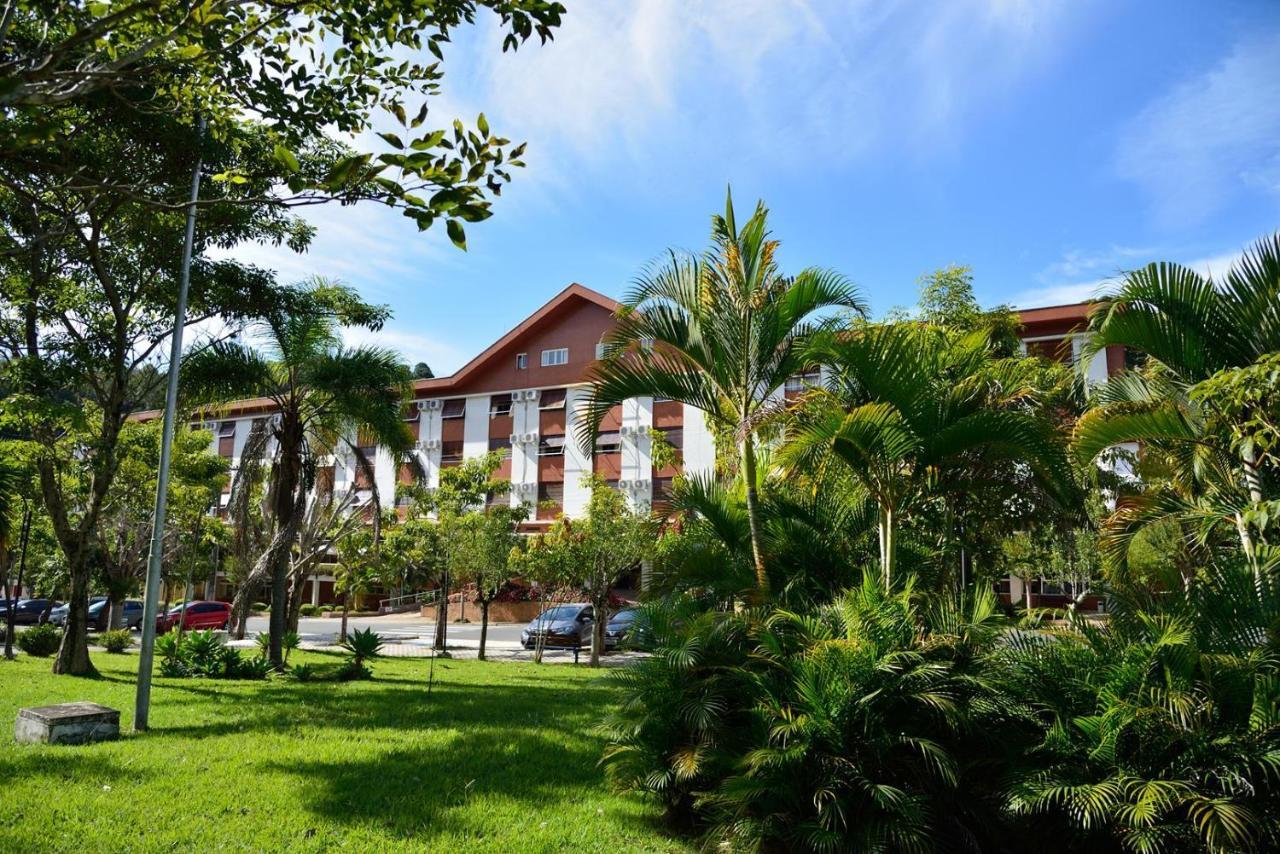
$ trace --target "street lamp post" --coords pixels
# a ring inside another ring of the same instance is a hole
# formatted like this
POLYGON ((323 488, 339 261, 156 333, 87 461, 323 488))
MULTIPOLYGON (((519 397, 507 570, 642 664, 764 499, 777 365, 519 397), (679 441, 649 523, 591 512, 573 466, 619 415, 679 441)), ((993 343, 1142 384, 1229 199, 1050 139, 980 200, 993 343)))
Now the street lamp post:
POLYGON ((186 228, 180 275, 179 290, 172 336, 165 406, 163 418, 158 480, 142 620, 142 632, 135 702, 134 730, 139 732, 147 730, 153 665, 156 615, 160 588, 169 475, 175 426, 179 370, 186 313, 202 162, 200 147, 204 137, 205 121, 202 115, 198 120, 196 138, 196 157, 192 175, 190 198, 187 210, 186 228))

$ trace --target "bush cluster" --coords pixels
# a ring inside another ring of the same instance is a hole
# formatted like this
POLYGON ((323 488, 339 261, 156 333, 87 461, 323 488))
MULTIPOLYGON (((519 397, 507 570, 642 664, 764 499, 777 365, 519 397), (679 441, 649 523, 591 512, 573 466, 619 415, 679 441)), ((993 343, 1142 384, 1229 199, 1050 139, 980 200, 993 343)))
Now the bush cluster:
POLYGON ((250 657, 243 656, 240 651, 227 646, 224 637, 211 631, 193 631, 184 635, 180 642, 176 633, 171 632, 156 638, 156 652, 160 659, 160 675, 170 677, 190 677, 259 680, 267 678, 272 671, 271 662, 260 656, 250 657))
POLYGON ((60 646, 62 637, 62 631, 53 625, 48 623, 16 632, 15 642, 22 651, 29 655, 39 657, 46 657, 54 654, 60 646))
POLYGON ((251 611, 254 613, 262 613, 269 610, 269 604, 262 602, 253 602, 250 607, 251 611))
POLYGON ((116 629, 101 633, 98 637, 98 643, 109 653, 120 654, 132 646, 133 640, 131 632, 127 629, 116 629))
POLYGON ((613 784, 658 799, 670 818, 703 834, 709 847, 803 851, 938 850, 1011 851, 1076 850, 1165 852, 1280 850, 1280 655, 1265 630, 1280 601, 1260 601, 1247 576, 1222 572, 1173 600, 1118 603, 1105 630, 1080 621, 1066 628, 1007 621, 988 592, 963 600, 920 596, 910 589, 888 593, 870 579, 829 606, 806 611, 715 612, 683 599, 649 609, 656 654, 612 675, 623 686, 624 700, 602 727, 609 740, 604 760, 613 784))

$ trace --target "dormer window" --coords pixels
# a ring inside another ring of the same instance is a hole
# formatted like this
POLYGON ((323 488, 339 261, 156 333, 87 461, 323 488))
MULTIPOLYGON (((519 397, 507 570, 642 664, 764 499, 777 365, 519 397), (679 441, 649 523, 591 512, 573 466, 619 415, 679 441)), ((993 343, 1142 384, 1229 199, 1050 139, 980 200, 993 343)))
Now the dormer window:
POLYGON ((546 349, 541 351, 541 366, 546 367, 566 365, 568 362, 568 348, 557 348, 553 349, 546 349))
POLYGON ((528 353, 520 353, 516 355, 516 368, 519 370, 527 369, 528 363, 528 353))

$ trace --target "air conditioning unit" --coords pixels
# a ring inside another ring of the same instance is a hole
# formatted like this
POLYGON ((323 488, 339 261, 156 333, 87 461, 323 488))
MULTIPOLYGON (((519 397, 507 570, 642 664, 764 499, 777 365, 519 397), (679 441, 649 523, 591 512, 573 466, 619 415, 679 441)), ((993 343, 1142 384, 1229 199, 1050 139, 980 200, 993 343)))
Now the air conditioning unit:
POLYGON ((536 491, 537 485, 536 483, 527 482, 525 483, 521 483, 516 485, 517 490, 521 492, 531 492, 536 491))
POLYGON ((633 481, 625 479, 620 479, 618 482, 618 490, 627 490, 631 488, 633 481))
POLYGON ((521 434, 515 433, 509 434, 509 440, 512 445, 517 445, 521 443, 521 434))
POLYGON ((434 450, 439 449, 441 443, 439 439, 430 439, 423 442, 423 447, 428 450, 434 450))
POLYGON ((418 406, 419 410, 435 411, 442 409, 442 401, 438 399, 430 399, 432 400, 419 401, 418 406))
POLYGON ((533 401, 538 400, 540 394, 539 390, 533 389, 524 391, 524 397, 526 400, 533 401))
POLYGON ((629 436, 634 434, 634 428, 629 425, 624 425, 619 428, 619 436, 629 436))
POLYGON ((650 487, 650 481, 647 479, 640 479, 633 482, 633 486, 638 490, 648 490, 650 487))
POLYGON ((523 441, 529 443, 534 443, 538 441, 538 434, 535 432, 528 432, 523 434, 523 441))
POLYGON ((523 391, 511 391, 511 401, 518 401, 522 399, 523 391))

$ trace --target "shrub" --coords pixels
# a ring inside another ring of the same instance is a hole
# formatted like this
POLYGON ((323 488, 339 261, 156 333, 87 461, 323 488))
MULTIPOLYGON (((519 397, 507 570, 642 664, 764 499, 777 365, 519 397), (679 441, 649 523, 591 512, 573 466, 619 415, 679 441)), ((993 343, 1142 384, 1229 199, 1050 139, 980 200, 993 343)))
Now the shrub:
POLYGON ((258 679, 265 678, 271 668, 270 663, 259 657, 247 658, 241 655, 240 651, 227 646, 222 634, 207 630, 187 633, 179 644, 175 634, 167 634, 157 640, 157 652, 161 658, 160 672, 162 676, 175 677, 231 678, 258 679))
POLYGON ((382 638, 370 629, 352 631, 342 645, 350 657, 338 676, 340 681, 346 681, 372 678, 372 672, 365 664, 366 660, 378 657, 383 645, 382 638))
POLYGON ((55 653, 59 648, 62 637, 62 631, 51 624, 45 624, 17 632, 15 640, 17 646, 28 655, 38 657, 46 657, 55 653))
MULTIPOLYGON (((282 648, 286 665, 291 652, 300 646, 300 637, 297 632, 289 631, 282 636, 282 648)), ((270 653, 270 637, 269 632, 259 632, 255 638, 261 657, 268 658, 270 653)))
POLYGON ((300 611, 300 615, 307 617, 313 617, 320 613, 320 606, 307 603, 301 606, 300 611))
POLYGON ((121 654, 133 645, 133 637, 128 629, 117 629, 101 633, 98 638, 98 642, 108 653, 121 654))
POLYGON ((313 665, 304 663, 294 666, 290 671, 294 678, 300 682, 309 682, 314 680, 317 674, 313 665))
POLYGON ((251 604, 251 611, 255 613, 262 613, 268 611, 269 607, 267 603, 259 602, 255 602, 251 604))

